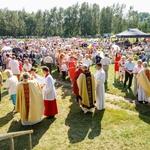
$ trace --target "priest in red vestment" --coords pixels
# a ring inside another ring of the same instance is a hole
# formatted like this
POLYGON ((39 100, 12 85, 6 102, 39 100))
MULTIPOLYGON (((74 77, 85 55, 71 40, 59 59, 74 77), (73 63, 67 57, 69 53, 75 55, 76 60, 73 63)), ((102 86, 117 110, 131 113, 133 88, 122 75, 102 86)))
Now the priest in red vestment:
POLYGON ((78 67, 75 72, 74 76, 74 80, 73 87, 74 93, 76 96, 77 105, 79 103, 79 99, 81 99, 81 97, 79 95, 79 91, 77 83, 77 80, 79 76, 83 71, 83 67, 82 69, 83 65, 82 62, 79 62, 78 65, 78 67))

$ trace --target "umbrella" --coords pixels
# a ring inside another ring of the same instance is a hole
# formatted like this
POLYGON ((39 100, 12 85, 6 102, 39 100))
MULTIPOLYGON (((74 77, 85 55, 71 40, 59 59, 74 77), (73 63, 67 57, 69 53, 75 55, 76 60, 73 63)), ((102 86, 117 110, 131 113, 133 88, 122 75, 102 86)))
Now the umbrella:
POLYGON ((93 42, 92 46, 95 47, 99 46, 98 45, 98 43, 97 42, 93 42))
POLYGON ((5 50, 7 51, 12 50, 12 48, 8 46, 5 46, 1 49, 2 51, 5 50))
POLYGON ((21 49, 16 47, 11 50, 15 53, 17 53, 19 51, 21 51, 21 49))
POLYGON ((120 47, 117 45, 112 45, 112 46, 116 51, 117 49, 120 50, 120 47))
POLYGON ((92 45, 90 45, 86 48, 92 49, 92 45))
POLYGON ((85 42, 81 44, 81 47, 87 47, 89 45, 85 42))
POLYGON ((24 41, 19 41, 18 44, 24 44, 24 41))

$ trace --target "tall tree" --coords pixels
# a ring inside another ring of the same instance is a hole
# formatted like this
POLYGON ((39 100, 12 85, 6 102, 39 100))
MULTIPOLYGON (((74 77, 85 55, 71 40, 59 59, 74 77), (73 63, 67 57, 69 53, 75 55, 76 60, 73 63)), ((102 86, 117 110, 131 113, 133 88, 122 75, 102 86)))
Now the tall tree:
POLYGON ((63 27, 64 21, 64 9, 63 8, 59 8, 57 15, 58 23, 58 33, 59 35, 63 35, 64 31, 63 27))
POLYGON ((117 33, 123 31, 125 29, 125 25, 123 24, 124 22, 124 14, 126 6, 125 4, 121 4, 121 6, 118 2, 117 4, 113 4, 112 9, 113 18, 112 21, 112 31, 113 33, 117 33))
POLYGON ((6 10, 6 15, 5 13, 6 21, 6 31, 7 35, 12 36, 17 36, 18 34, 18 25, 19 27, 18 20, 18 15, 17 11, 12 11, 6 10))
POLYGON ((6 24, 5 11, 4 10, 0 10, 0 35, 6 36, 7 35, 6 28, 6 24))
POLYGON ((139 21, 141 22, 146 20, 144 19, 147 19, 150 15, 150 14, 146 12, 143 12, 139 13, 139 21))
POLYGON ((58 35, 58 26, 57 13, 57 7, 55 7, 51 9, 50 12, 51 20, 48 21, 51 21, 51 25, 50 23, 51 29, 51 35, 58 35))
POLYGON ((26 34, 26 27, 25 20, 27 16, 27 14, 24 9, 22 11, 18 11, 18 36, 21 36, 26 34))
POLYGON ((105 8, 106 7, 102 8, 100 15, 100 34, 102 37, 104 33, 107 33, 106 29, 105 31, 106 20, 106 16, 105 12, 106 14, 105 8))
POLYGON ((141 30, 144 32, 149 32, 148 27, 149 29, 149 24, 148 20, 146 20, 142 22, 139 24, 140 31, 141 30))
POLYGON ((34 35, 34 31, 36 26, 35 13, 30 13, 32 14, 28 14, 25 20, 26 28, 26 35, 30 36, 33 35, 34 35))
POLYGON ((100 18, 100 10, 99 5, 95 3, 95 4, 92 5, 92 21, 91 19, 92 23, 92 35, 94 35, 99 34, 99 30, 100 18))
POLYGON ((88 3, 84 2, 81 6, 80 11, 80 22, 79 20, 80 23, 81 35, 91 35, 92 33, 92 20, 91 22, 92 18, 92 12, 90 7, 88 3))
POLYGON ((130 6, 127 16, 127 28, 133 28, 137 27, 139 20, 138 12, 136 10, 135 12, 133 6, 130 6))
POLYGON ((43 12, 40 10, 39 9, 35 15, 35 19, 36 25, 35 26, 34 35, 41 36, 43 35, 43 12))

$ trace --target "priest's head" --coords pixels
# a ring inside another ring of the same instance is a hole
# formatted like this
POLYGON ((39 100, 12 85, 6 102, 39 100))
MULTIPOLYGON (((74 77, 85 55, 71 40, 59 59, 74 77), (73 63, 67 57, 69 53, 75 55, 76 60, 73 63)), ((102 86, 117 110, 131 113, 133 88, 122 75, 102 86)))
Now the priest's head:
POLYGON ((22 75, 23 81, 30 79, 30 74, 28 72, 24 72, 22 75))
POLYGON ((82 68, 84 69, 82 70, 88 70, 88 68, 87 64, 83 64, 82 68))
POLYGON ((144 68, 147 68, 148 67, 148 63, 147 62, 143 62, 143 64, 142 64, 144 68))

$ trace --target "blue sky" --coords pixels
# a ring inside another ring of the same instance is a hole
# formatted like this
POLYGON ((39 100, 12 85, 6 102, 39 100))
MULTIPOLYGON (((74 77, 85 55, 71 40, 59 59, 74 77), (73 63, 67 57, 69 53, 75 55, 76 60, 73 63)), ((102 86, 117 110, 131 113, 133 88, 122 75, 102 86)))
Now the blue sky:
POLYGON ((47 9, 48 11, 50 8, 54 8, 52 7, 57 6, 57 8, 61 7, 66 8, 78 2, 80 4, 81 4, 86 1, 87 2, 90 4, 96 3, 100 5, 100 8, 108 6, 112 6, 114 3, 125 4, 126 4, 126 10, 128 10, 130 6, 133 6, 135 11, 136 9, 139 12, 149 12, 150 14, 150 9, 148 3, 148 1, 144 1, 144 0, 142 2, 137 0, 0 0, 0 9, 6 8, 6 7, 10 10, 22 10, 24 8, 27 12, 31 12, 33 11, 35 12, 40 9, 43 10, 47 9))

